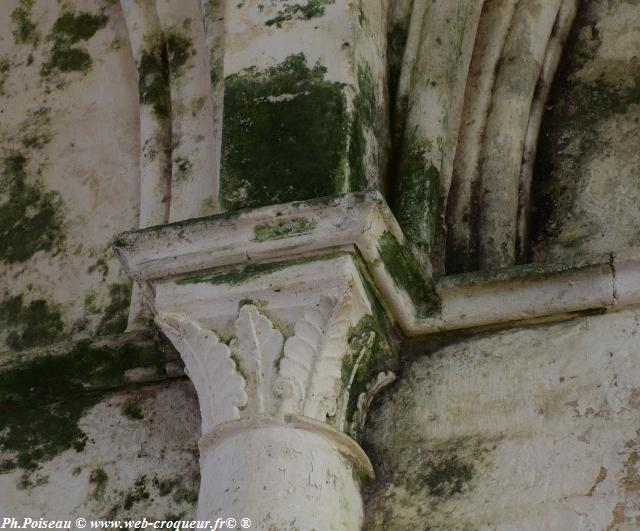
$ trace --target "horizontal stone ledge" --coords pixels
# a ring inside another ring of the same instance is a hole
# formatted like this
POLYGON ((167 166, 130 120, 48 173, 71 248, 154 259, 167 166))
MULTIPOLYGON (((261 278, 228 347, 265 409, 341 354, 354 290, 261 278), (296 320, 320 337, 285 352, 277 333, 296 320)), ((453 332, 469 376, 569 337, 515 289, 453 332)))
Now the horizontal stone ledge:
MULTIPOLYGON (((151 330, 126 333, 116 336, 104 336, 95 338, 64 341, 23 350, 0 352, 0 377, 5 384, 11 379, 10 374, 15 374, 25 386, 13 389, 21 391, 13 399, 30 399, 32 395, 49 396, 46 388, 39 389, 40 393, 34 393, 29 390, 33 383, 29 379, 30 374, 41 377, 53 377, 81 385, 80 392, 102 392, 130 388, 142 385, 151 385, 165 382, 176 375, 167 374, 166 364, 174 362, 174 354, 168 345, 160 344, 156 333, 151 330)), ((0 403, 5 399, 4 393, 5 389, 0 389, 0 403)))
MULTIPOLYGON (((124 233, 115 239, 114 248, 129 274, 144 286, 143 292, 153 293, 155 283, 164 279, 232 268, 259 267, 266 264, 305 260, 338 251, 351 253, 360 259, 391 321, 396 323, 406 336, 413 337, 445 331, 510 323, 588 310, 640 304, 640 249, 543 264, 529 264, 494 270, 442 277, 434 281, 425 277, 421 266, 409 250, 400 228, 381 195, 377 191, 358 194, 348 194, 228 213, 124 233)), ((270 268, 264 267, 264 277, 268 278, 270 268)))
POLYGON ((436 282, 436 291, 441 300, 442 313, 435 318, 417 321, 412 335, 422 335, 445 331, 502 324, 591 310, 609 308, 640 303, 640 291, 637 287, 640 280, 640 253, 628 253, 622 255, 610 254, 582 258, 575 260, 542 264, 529 264, 485 272, 479 272, 443 277, 436 282))

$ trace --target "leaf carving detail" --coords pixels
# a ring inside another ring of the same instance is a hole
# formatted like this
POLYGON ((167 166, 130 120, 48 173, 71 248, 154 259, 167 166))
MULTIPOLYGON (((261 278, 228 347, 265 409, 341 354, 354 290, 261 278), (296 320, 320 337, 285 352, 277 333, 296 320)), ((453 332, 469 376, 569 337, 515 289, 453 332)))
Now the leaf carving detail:
POLYGON ((219 341, 218 337, 213 331, 203 328, 196 322, 189 320, 178 314, 165 313, 156 317, 155 321, 165 334, 179 351, 185 363, 185 368, 197 391, 202 417, 202 434, 209 433, 217 424, 241 418, 239 408, 246 406, 248 397, 245 391, 245 380, 238 372, 229 347, 219 341))
POLYGON ((229 346, 238 354, 239 362, 245 372, 250 375, 250 380, 247 384, 247 390, 249 397, 247 412, 249 415, 256 414, 273 413, 275 409, 275 398, 272 392, 272 385, 276 375, 276 367, 277 361, 282 351, 284 338, 280 331, 274 327, 272 322, 253 305, 244 305, 240 310, 239 315, 235 322, 236 337, 229 346))
POLYGON ((347 337, 350 324, 350 314, 351 308, 350 295, 339 298, 325 296, 321 297, 318 307, 305 313, 296 323, 293 336, 286 340, 284 347, 284 354, 280 364, 279 378, 275 382, 274 393, 281 398, 280 412, 286 414, 301 414, 324 422, 327 416, 335 415, 337 406, 336 402, 341 388, 341 368, 342 360, 348 348, 347 337))

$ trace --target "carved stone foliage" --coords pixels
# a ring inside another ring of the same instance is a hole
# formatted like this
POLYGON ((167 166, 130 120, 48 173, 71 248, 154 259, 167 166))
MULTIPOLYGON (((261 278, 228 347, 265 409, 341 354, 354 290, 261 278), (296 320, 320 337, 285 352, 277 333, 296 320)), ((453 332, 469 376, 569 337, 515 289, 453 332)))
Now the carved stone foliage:
POLYGON ((352 323, 351 298, 348 293, 340 297, 322 296, 318 304, 304 312, 295 323, 293 335, 286 339, 266 313, 253 304, 243 304, 235 321, 235 337, 226 344, 220 341, 217 334, 182 315, 163 313, 156 318, 157 323, 183 356, 187 373, 194 383, 199 397, 203 421, 203 434, 210 432, 219 424, 244 418, 296 415, 327 423, 357 438, 364 422, 366 411, 376 392, 396 378, 393 372, 384 370, 391 353, 384 331, 371 315, 364 315, 356 324, 352 323))
POLYGON ((240 409, 246 406, 248 399, 245 389, 245 379, 238 373, 236 365, 231 356, 231 351, 228 346, 220 342, 218 336, 213 332, 203 328, 198 324, 181 315, 166 313, 156 318, 156 322, 181 354, 185 364, 185 369, 197 390, 202 416, 202 433, 210 432, 217 424, 240 419, 240 409))

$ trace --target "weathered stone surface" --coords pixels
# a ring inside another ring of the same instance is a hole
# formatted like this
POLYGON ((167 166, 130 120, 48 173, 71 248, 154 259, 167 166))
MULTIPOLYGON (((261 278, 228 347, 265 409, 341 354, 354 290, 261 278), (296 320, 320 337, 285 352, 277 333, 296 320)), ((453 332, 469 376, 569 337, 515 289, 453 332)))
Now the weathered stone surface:
MULTIPOLYGON (((85 435, 82 445, 66 449, 51 459, 40 461, 36 469, 27 471, 19 469, 0 475, 0 512, 17 517, 64 519, 80 517, 170 519, 174 517, 194 518, 199 485, 198 440, 200 424, 195 393, 190 381, 179 380, 170 382, 117 391, 102 398, 79 418, 78 427, 85 435)), ((12 454, 2 452, 0 459, 13 458, 12 454)), ((59 426, 65 430, 74 429, 70 423, 59 426)), ((15 407, 30 407, 23 403, 15 407)))
MULTIPOLYGON (((352 362, 371 347, 375 306, 352 314, 340 368, 328 374, 350 393, 333 402, 274 396, 264 383, 279 379, 272 362, 313 337, 296 331, 326 322, 319 308, 342 264, 351 263, 405 334, 417 337, 406 353, 434 353, 409 363, 368 428, 367 447, 376 459, 378 481, 370 491, 365 528, 505 529, 635 529, 638 515, 636 310, 630 310, 497 333, 473 330, 430 339, 422 334, 531 318, 559 319, 564 312, 619 309, 639 302, 637 255, 618 251, 637 244, 637 79, 638 3, 634 0, 543 2, 502 0, 437 2, 373 0, 227 1, 108 0, 5 0, 0 10, 0 511, 19 516, 196 516, 198 421, 196 394, 187 380, 166 381, 164 370, 181 375, 177 360, 129 349, 103 351, 78 340, 119 337, 126 326, 132 287, 108 248, 116 232, 177 220, 184 223, 146 231, 147 261, 137 275, 169 313, 193 312, 178 324, 213 333, 239 378, 251 373, 265 378, 246 381, 235 406, 242 433, 225 432, 215 452, 204 439, 205 475, 249 483, 264 515, 272 503, 253 470, 274 451, 259 480, 290 465, 286 480, 271 486, 285 492, 278 516, 284 522, 291 505, 355 529, 363 514, 346 436, 331 439, 339 429, 357 435, 378 377, 375 363, 362 372, 352 362), (394 205, 406 235, 377 197, 369 211, 348 196, 239 212, 193 221, 191 217, 232 209, 375 187, 394 205), (528 248, 529 182, 542 112, 575 5, 579 14, 541 130, 534 193, 532 253, 528 248), (327 421, 321 427, 299 418, 259 424, 272 411, 327 421), (473 273, 480 266, 527 261, 532 256, 536 264, 473 273), (288 495, 290 489, 309 494, 305 509, 288 495), (435 273, 472 272, 429 282, 430 265, 435 273), (46 357, 50 350, 68 365, 66 372, 46 357), (175 271, 176 247, 189 267, 175 271), (594 252, 602 255, 593 261, 577 255, 594 252), (256 370, 256 358, 271 362, 256 370)), ((139 291, 134 292, 130 323, 146 324, 139 291)), ((227 417, 202 410, 206 432, 227 417)), ((216 511, 223 494, 213 488, 204 504, 216 511)), ((279 390, 304 388, 312 397, 317 387, 279 381, 279 390)))
POLYGON ((406 351, 407 360, 397 384, 390 389, 371 414, 366 447, 373 459, 378 477, 368 496, 366 529, 497 529, 501 530, 576 529, 636 529, 639 506, 637 465, 640 448, 638 394, 640 344, 638 337, 640 314, 631 310, 621 313, 580 318, 563 323, 482 334, 474 337, 452 336, 406 351))
POLYGON ((0 7, 0 62, 2 66, 0 102, 0 351, 67 339, 122 332, 126 327, 130 284, 109 248, 114 233, 137 226, 139 193, 137 180, 138 134, 135 71, 119 4, 89 0, 64 3, 11 0, 0 7), (32 327, 35 319, 42 333, 31 329, 34 337, 7 344, 7 335, 15 332, 22 337, 25 326, 32 327))
POLYGON ((639 244, 637 227, 639 222, 637 205, 640 198, 640 187, 638 178, 640 130, 637 123, 640 118, 640 68, 637 51, 640 28, 637 3, 622 0, 586 2, 582 3, 556 79, 542 127, 543 132, 536 166, 534 186, 536 197, 534 204, 534 219, 536 223, 533 245, 533 258, 539 262, 565 256, 621 249, 639 244))

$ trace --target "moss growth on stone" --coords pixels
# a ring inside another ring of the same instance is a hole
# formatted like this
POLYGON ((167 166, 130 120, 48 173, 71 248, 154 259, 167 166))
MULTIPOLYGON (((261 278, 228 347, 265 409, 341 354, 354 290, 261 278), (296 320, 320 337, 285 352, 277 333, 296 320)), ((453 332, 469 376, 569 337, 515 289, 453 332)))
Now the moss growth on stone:
POLYGON ((181 480, 175 477, 172 477, 161 479, 156 476, 152 479, 152 484, 156 489, 159 495, 164 497, 170 494, 176 486, 180 484, 181 480))
POLYGON ((88 436, 79 428, 79 421, 87 411, 116 389, 128 383, 125 374, 127 370, 142 366, 155 368, 159 377, 164 374, 165 357, 157 346, 141 345, 127 343, 119 347, 98 346, 86 341, 77 343, 70 351, 60 355, 46 354, 0 371, 0 441, 0 451, 10 457, 0 464, 0 468, 4 473, 19 468, 28 472, 37 469, 40 464, 71 448, 82 451, 88 436))
POLYGON ((24 475, 22 475, 17 484, 17 489, 22 491, 26 490, 30 490, 37 487, 49 483, 49 475, 41 476, 33 478, 25 473, 24 475))
POLYGON ((72 11, 66 11, 56 20, 48 37, 54 43, 48 61, 43 64, 42 75, 47 76, 55 72, 78 72, 85 74, 91 69, 92 61, 90 54, 85 47, 76 45, 82 41, 86 41, 93 37, 97 31, 105 27, 109 18, 103 14, 97 15, 86 12, 76 13, 72 11))
POLYGON ((85 74, 91 69, 92 63, 91 57, 87 50, 79 47, 71 48, 61 48, 53 48, 50 59, 44 66, 43 73, 48 74, 54 71, 65 72, 79 72, 85 74))
POLYGON ((0 302, 0 323, 7 334, 5 338, 5 344, 12 350, 19 350, 47 344, 63 339, 65 335, 63 322, 59 310, 45 300, 40 299, 32 301, 28 304, 25 303, 22 295, 16 295, 0 302))
POLYGON ((0 95, 5 95, 5 84, 9 74, 11 67, 11 63, 8 58, 2 57, 0 60, 0 95))
POLYGON ((419 490, 426 487, 430 495, 439 498, 446 499, 456 494, 462 493, 465 485, 471 481, 475 472, 475 468, 473 463, 461 460, 457 455, 453 454, 445 457, 441 460, 437 461, 430 460, 424 465, 425 469, 416 479, 412 485, 413 490, 419 490))
POLYGON ((88 40, 95 35, 97 31, 105 27, 109 18, 105 15, 96 15, 86 12, 81 12, 77 14, 73 12, 66 12, 59 17, 54 24, 51 34, 56 42, 69 45, 88 40))
POLYGON ((123 507, 125 510, 129 510, 137 503, 143 500, 149 500, 150 495, 147 489, 147 477, 143 475, 137 478, 132 488, 126 491, 123 503, 123 507))
MULTIPOLYGON (((187 275, 176 280, 176 284, 183 285, 198 283, 225 284, 237 285, 244 283, 264 275, 297 265, 315 261, 331 259, 341 253, 331 253, 325 255, 308 257, 285 261, 257 264, 251 264, 243 266, 230 267, 187 275)), ((249 299, 242 301, 249 304, 253 304, 249 299)))
POLYGON ((284 21, 297 20, 307 20, 324 16, 325 12, 325 6, 335 3, 335 0, 307 0, 306 3, 297 3, 285 2, 281 9, 279 9, 274 18, 270 19, 264 23, 268 26, 274 26, 281 28, 284 21))
POLYGON ((108 479, 108 475, 103 468, 95 468, 91 473, 89 478, 89 482, 95 486, 91 494, 91 498, 95 500, 101 500, 103 499, 108 479))
POLYGON ((188 159, 181 157, 175 159, 174 163, 175 169, 175 177, 177 181, 182 181, 186 179, 190 176, 193 164, 188 159))
MULTIPOLYGON (((366 136, 368 132, 377 137, 380 142, 383 141, 380 137, 384 128, 384 121, 381 109, 377 101, 375 83, 369 66, 360 64, 358 68, 358 79, 356 95, 353 103, 354 107, 348 156, 349 164, 349 189, 354 192, 361 191, 371 188, 368 176, 368 170, 366 136)), ((382 163, 377 170, 384 170, 382 163)))
POLYGON ((138 65, 138 87, 140 102, 145 105, 150 105, 154 114, 158 119, 165 120, 169 118, 171 111, 169 80, 169 62, 164 38, 160 32, 147 37, 145 49, 142 51, 138 65))
POLYGON ((199 113, 200 113, 204 106, 206 101, 205 97, 199 97, 201 98, 194 99, 191 103, 191 115, 193 118, 197 117, 199 113))
POLYGON ((22 146, 27 150, 41 149, 51 141, 52 135, 51 128, 50 107, 42 106, 29 110, 25 119, 20 124, 19 128, 22 146))
POLYGON ((184 482, 180 482, 177 486, 173 493, 172 498, 174 502, 179 504, 186 503, 191 505, 195 504, 198 500, 198 487, 190 487, 184 484, 184 482))
POLYGON ((21 153, 14 153, 4 158, 2 173, 0 177, 0 242, 0 261, 7 263, 23 262, 39 251, 55 253, 59 251, 63 242, 63 229, 62 200, 57 193, 45 190, 41 183, 27 183, 27 159, 21 153))
POLYGON ((20 0, 18 5, 11 14, 11 19, 14 26, 13 32, 14 38, 16 44, 28 44, 37 45, 40 39, 40 34, 37 30, 35 23, 32 20, 32 13, 34 0, 20 0))
POLYGON ((277 220, 259 223, 254 228, 254 240, 259 242, 279 239, 302 234, 306 234, 312 232, 317 225, 316 221, 304 218, 293 218, 285 220, 277 220))
POLYGON ((439 314, 441 309, 441 302, 434 289, 433 282, 429 279, 424 278, 419 265, 415 258, 406 245, 402 245, 390 232, 386 231, 380 238, 377 245, 378 250, 383 266, 397 287, 406 293, 415 306, 418 318, 432 317, 439 314))
POLYGON ((105 257, 100 257, 95 263, 88 267, 87 272, 90 273, 97 271, 101 274, 103 280, 105 280, 109 272, 109 266, 107 261, 105 257))
POLYGON ((109 286, 110 296, 110 301, 104 311, 102 319, 98 329, 98 335, 112 335, 125 332, 128 322, 128 314, 130 303, 132 283, 119 283, 109 286))
POLYGON ((225 78, 224 115, 221 178, 221 196, 224 207, 230 210, 246 207, 255 207, 325 196, 340 192, 344 184, 348 119, 343 84, 325 80, 326 68, 319 64, 309 67, 303 54, 290 55, 283 63, 262 71, 251 68, 225 78))
POLYGON ((123 415, 128 418, 132 420, 139 420, 144 418, 144 414, 140 406, 138 399, 134 398, 128 398, 123 404, 121 410, 123 415))
POLYGON ((354 423, 359 398, 361 394, 366 392, 369 385, 376 378, 379 373, 387 371, 392 358, 391 344, 385 326, 374 315, 364 315, 356 325, 350 329, 348 339, 349 353, 342 363, 341 372, 343 385, 348 386, 356 363, 362 353, 361 358, 351 381, 346 414, 346 421, 350 435, 356 439, 359 435, 357 422, 354 423))
POLYGON ((165 34, 165 40, 167 51, 167 56, 168 64, 172 72, 179 73, 182 66, 184 66, 193 52, 193 47, 191 38, 181 32, 176 28, 172 28, 165 34))
POLYGON ((421 257, 430 258, 443 212, 444 203, 442 194, 440 173, 434 164, 425 162, 425 150, 414 140, 406 150, 397 181, 397 192, 395 214, 407 240, 417 249, 421 257))

